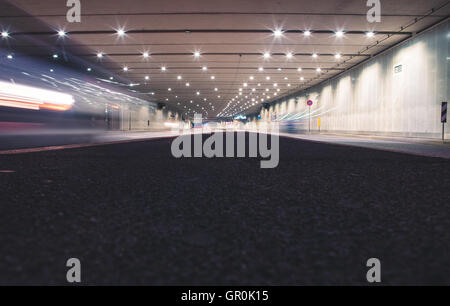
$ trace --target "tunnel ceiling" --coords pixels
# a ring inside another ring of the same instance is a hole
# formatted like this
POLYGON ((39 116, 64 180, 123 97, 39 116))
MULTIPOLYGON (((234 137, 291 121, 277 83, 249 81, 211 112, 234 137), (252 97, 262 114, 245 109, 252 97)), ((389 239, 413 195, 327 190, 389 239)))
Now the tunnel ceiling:
POLYGON ((111 1, 99 0, 81 1, 81 23, 68 23, 66 1, 60 0, 32 1, 28 0, 0 1, 0 26, 3 31, 7 30, 10 36, 1 40, 2 48, 35 56, 51 56, 56 48, 64 52, 69 52, 95 67, 90 73, 125 80, 137 91, 147 94, 149 100, 161 102, 189 114, 200 112, 209 117, 254 113, 260 110, 261 104, 273 101, 326 80, 446 18, 450 11, 449 1, 435 0, 382 0, 382 23, 368 23, 366 16, 368 9, 365 0, 325 1, 295 0, 215 1, 211 0, 193 1, 147 0, 111 1), (68 34, 62 39, 55 33, 62 29, 68 34), (344 31, 343 37, 336 36, 336 31, 344 31), (121 36, 117 33, 120 28, 126 33, 121 36), (311 30, 311 36, 305 35, 304 30, 311 30), (267 59, 262 55, 266 52, 271 55, 267 59), (374 32, 373 37, 368 37, 367 32, 374 32), (47 44, 36 44, 42 40, 47 44))

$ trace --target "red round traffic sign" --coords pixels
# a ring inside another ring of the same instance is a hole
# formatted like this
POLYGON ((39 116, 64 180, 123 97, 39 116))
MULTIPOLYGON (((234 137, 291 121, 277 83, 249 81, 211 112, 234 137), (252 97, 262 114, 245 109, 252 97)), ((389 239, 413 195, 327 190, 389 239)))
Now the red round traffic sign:
POLYGON ((313 105, 313 101, 312 100, 308 100, 307 103, 308 106, 312 106, 313 105))

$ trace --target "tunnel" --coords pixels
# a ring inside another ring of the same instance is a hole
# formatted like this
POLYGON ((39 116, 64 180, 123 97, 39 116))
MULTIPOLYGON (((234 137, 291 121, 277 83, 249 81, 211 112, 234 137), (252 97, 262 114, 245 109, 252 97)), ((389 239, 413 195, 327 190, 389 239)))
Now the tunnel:
POLYGON ((194 0, 64 1, 0 0, 0 286, 150 286, 155 294, 166 292, 167 303, 281 303, 283 289, 295 296, 295 288, 307 286, 390 286, 415 285, 445 286, 450 284, 450 130, 447 117, 450 69, 450 2, 445 0, 345 0, 260 0, 238 1, 194 0))

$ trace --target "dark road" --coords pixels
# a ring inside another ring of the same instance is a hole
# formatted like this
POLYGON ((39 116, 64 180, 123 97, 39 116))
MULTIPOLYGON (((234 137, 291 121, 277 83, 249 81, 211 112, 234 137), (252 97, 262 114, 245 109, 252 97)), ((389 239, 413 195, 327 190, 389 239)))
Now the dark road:
POLYGON ((82 261, 82 284, 218 285, 251 285, 366 284, 366 261, 373 257, 381 259, 383 284, 450 284, 450 162, 444 159, 421 157, 368 149, 316 143, 285 138, 280 138, 280 164, 276 169, 260 169, 259 159, 201 158, 173 158, 170 150, 171 138, 156 140, 78 149, 0 156, 1 203, 0 208, 0 284, 66 284, 66 260, 74 256, 82 261))

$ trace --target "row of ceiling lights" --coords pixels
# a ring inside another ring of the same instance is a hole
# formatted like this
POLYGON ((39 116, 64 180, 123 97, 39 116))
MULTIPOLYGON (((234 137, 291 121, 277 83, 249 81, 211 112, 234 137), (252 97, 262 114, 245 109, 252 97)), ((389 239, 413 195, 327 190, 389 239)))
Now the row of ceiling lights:
MULTIPOLYGON (((273 30, 273 35, 278 38, 282 36, 285 32, 281 29, 275 29, 277 30, 273 30)), ((116 34, 120 37, 122 37, 126 35, 126 30, 122 29, 116 29, 116 34)), ((56 32, 59 37, 66 37, 69 33, 64 30, 59 30, 56 32)), ((346 34, 344 30, 337 30, 339 31, 335 31, 336 38, 337 37, 342 37, 346 34)), ((1 37, 6 38, 10 37, 11 35, 12 34, 5 30, 1 32, 1 37)), ((314 31, 310 30, 303 30, 303 35, 307 37, 311 36, 314 31)), ((374 36, 376 32, 370 31, 364 33, 369 38, 374 36)))

